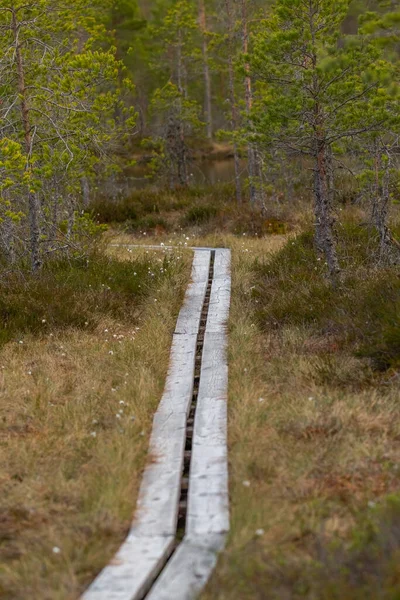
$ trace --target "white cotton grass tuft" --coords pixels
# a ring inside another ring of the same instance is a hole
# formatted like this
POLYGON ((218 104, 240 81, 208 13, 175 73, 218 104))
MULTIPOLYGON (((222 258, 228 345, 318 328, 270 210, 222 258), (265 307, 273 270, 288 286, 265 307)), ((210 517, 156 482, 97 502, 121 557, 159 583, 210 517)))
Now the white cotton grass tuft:
POLYGON ((255 533, 257 537, 263 536, 265 534, 265 530, 261 528, 259 529, 257 529, 255 533))

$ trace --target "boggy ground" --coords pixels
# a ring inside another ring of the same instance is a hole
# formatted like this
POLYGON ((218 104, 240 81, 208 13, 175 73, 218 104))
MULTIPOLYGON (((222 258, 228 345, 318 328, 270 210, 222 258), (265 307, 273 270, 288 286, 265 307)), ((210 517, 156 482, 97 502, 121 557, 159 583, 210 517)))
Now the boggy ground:
MULTIPOLYGON (((203 596, 205 600, 301 599, 322 600, 397 599, 400 591, 400 473, 399 336, 400 300, 398 270, 394 267, 376 268, 374 235, 357 224, 352 210, 342 214, 340 252, 346 267, 343 283, 335 289, 328 283, 323 262, 315 256, 307 219, 299 220, 289 235, 264 235, 250 230, 237 235, 210 230, 207 236, 198 225, 176 232, 144 231, 134 236, 121 231, 108 233, 108 242, 175 244, 184 269, 159 283, 157 296, 145 295, 141 328, 124 352, 108 353, 117 345, 124 347, 133 321, 107 320, 62 333, 62 339, 38 336, 38 347, 10 342, 4 348, 3 360, 9 383, 5 387, 16 400, 16 415, 33 414, 39 425, 26 433, 17 428, 16 457, 9 455, 8 502, 5 515, 7 559, 2 573, 3 597, 72 598, 112 554, 128 528, 146 451, 151 418, 160 396, 169 350, 169 334, 182 298, 177 299, 173 282, 180 281, 182 294, 191 256, 182 250, 187 246, 232 247, 233 257, 233 290, 230 326, 229 458, 232 528, 226 549, 203 596), (40 366, 39 393, 34 375, 25 372, 36 362, 40 366), (63 378, 72 354, 74 377, 63 378), (58 396, 77 399, 78 393, 88 401, 58 402, 58 396), (60 378, 49 377, 59 368, 61 385, 48 384, 60 378), (37 464, 49 473, 43 482, 37 464), (23 435, 31 436, 29 444, 20 443, 23 435), (20 466, 28 462, 28 478, 20 466), (115 324, 122 322, 127 329, 121 332, 115 324), (71 471, 62 467, 65 456, 71 471)), ((120 257, 147 256, 148 250, 113 249, 120 257)))
MULTIPOLYGON (((324 262, 314 254, 312 232, 260 237, 214 233, 198 238, 195 229, 180 235, 151 238, 150 242, 233 248, 233 292, 230 324, 229 379, 229 454, 232 527, 227 547, 204 594, 204 600, 343 600, 374 599, 397 600, 400 593, 400 337, 400 288, 398 268, 376 266, 376 237, 359 223, 359 216, 352 210, 343 212, 340 229, 340 255, 345 268, 342 285, 333 289, 326 278, 324 262)), ((134 241, 144 243, 148 238, 142 235, 134 241)), ((120 235, 119 239, 129 243, 129 236, 120 235)))
POLYGON ((160 399, 168 363, 172 333, 190 273, 190 254, 113 251, 114 259, 96 254, 87 262, 65 261, 51 265, 39 278, 5 281, 1 285, 0 410, 1 414, 0 439, 1 486, 0 507, 0 597, 9 600, 63 600, 76 598, 112 556, 125 537, 131 521, 146 456, 153 415, 160 399))
POLYGON ((232 527, 227 547, 202 599, 207 600, 362 600, 394 600, 400 598, 400 286, 397 268, 377 269, 374 265, 374 239, 350 219, 341 233, 341 255, 352 258, 340 288, 333 290, 324 277, 324 267, 314 254, 311 233, 283 240, 271 237, 260 240, 225 240, 233 248, 233 293, 230 325, 229 436, 231 511, 232 527))

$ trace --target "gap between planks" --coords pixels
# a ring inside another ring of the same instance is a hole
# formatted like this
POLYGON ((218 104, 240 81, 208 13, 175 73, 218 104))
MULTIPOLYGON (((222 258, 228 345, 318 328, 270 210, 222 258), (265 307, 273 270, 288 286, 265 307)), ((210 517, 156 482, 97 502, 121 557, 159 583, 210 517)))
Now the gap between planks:
POLYGON ((142 600, 145 596, 150 600, 193 600, 205 585, 215 565, 218 553, 224 546, 229 523, 227 448, 227 340, 226 325, 229 314, 230 294, 230 250, 216 250, 209 311, 205 334, 198 400, 193 436, 192 461, 189 477, 188 506, 185 536, 174 553, 186 436, 186 422, 192 399, 197 339, 210 269, 211 249, 195 250, 192 271, 192 276, 176 326, 172 344, 169 370, 163 396, 154 419, 149 451, 156 460, 145 468, 139 495, 136 517, 127 538, 110 564, 105 568, 82 596, 82 600, 142 600))

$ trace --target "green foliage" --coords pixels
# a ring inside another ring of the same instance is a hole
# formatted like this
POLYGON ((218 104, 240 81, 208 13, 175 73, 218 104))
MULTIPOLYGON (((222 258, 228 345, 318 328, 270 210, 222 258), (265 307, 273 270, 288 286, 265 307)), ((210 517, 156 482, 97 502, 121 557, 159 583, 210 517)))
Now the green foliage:
MULTIPOLYGON (((83 180, 89 181, 101 169, 105 172, 112 168, 116 144, 128 139, 136 120, 135 110, 125 104, 125 95, 133 90, 132 83, 118 58, 105 27, 97 19, 101 4, 96 1, 89 7, 81 0, 66 3, 58 0, 35 0, 29 4, 5 1, 0 9, 0 67, 2 75, 0 94, 0 191, 4 216, 0 214, 2 243, 5 254, 12 260, 26 252, 26 238, 30 240, 32 268, 37 269, 46 255, 44 243, 49 242, 53 251, 58 229, 65 217, 70 220, 81 200, 83 180), (24 214, 30 219, 21 219, 24 214)), ((85 236, 95 234, 97 230, 87 217, 79 217, 73 229, 76 244, 79 231, 85 236)))
POLYGON ((376 127, 377 122, 382 129, 384 120, 389 118, 387 110, 389 102, 397 102, 398 84, 386 86, 393 80, 393 65, 384 61, 375 40, 369 38, 361 33, 357 36, 343 36, 341 27, 349 8, 349 0, 332 3, 328 0, 307 4, 300 1, 278 0, 274 13, 260 24, 259 32, 255 37, 252 53, 249 57, 252 70, 260 81, 253 119, 257 134, 263 136, 269 144, 275 139, 300 152, 315 154, 314 139, 317 134, 325 143, 338 142, 376 127))

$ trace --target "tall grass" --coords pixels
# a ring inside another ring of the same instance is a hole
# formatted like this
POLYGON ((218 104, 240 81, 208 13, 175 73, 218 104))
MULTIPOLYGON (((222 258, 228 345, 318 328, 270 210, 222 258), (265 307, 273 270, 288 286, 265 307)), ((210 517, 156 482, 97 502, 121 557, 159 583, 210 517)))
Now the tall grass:
POLYGON ((177 262, 166 257, 160 263, 150 259, 142 259, 135 262, 117 260, 99 252, 94 253, 83 259, 59 259, 48 263, 39 275, 19 274, 9 275, 0 282, 0 344, 19 339, 26 333, 37 334, 45 334, 71 327, 82 330, 92 330, 102 316, 134 322, 138 315, 139 308, 144 298, 163 280, 169 280, 177 267, 177 262))

